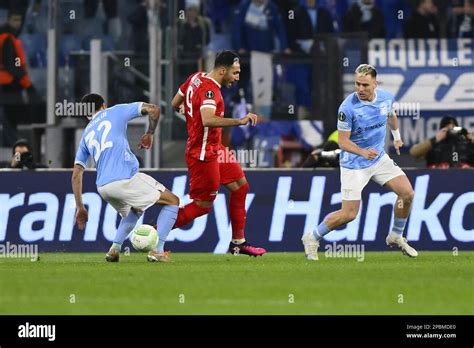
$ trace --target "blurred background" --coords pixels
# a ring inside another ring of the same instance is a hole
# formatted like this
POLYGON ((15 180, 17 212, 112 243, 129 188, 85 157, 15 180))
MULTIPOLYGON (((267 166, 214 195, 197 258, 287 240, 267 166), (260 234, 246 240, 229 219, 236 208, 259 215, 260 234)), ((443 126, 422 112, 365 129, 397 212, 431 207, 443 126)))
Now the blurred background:
MULTIPOLYGON (((144 168, 183 168, 187 133, 184 118, 172 110, 170 103, 180 84, 192 73, 211 69, 216 51, 232 48, 242 56, 242 72, 239 84, 223 92, 227 117, 243 117, 249 110, 260 115, 263 121, 255 128, 241 127, 224 130, 223 143, 234 149, 257 150, 257 160, 250 165, 262 168, 338 167, 336 121, 338 107, 344 98, 353 91, 353 72, 359 64, 369 62, 377 67, 380 86, 390 91, 400 103, 400 128, 406 151, 396 160, 402 167, 474 167, 474 101, 473 36, 474 0, 292 0, 167 0, 0 0, 0 167, 33 168, 70 168, 86 121, 75 107, 84 93, 95 92, 103 95, 109 106, 136 101, 147 101, 161 105, 163 114, 157 141, 152 152, 141 151, 136 144, 148 125, 145 118, 133 121, 129 126, 129 141, 144 168)), ((387 140, 387 151, 392 152, 391 145, 387 140)))

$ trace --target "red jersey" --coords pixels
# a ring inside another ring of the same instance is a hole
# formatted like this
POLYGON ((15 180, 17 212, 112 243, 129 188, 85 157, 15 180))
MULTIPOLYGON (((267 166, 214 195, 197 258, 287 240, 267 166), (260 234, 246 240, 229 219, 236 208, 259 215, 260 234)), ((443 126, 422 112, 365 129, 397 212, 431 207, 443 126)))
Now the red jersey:
POLYGON ((201 116, 201 109, 208 108, 214 110, 215 115, 219 117, 224 117, 224 103, 220 89, 221 85, 213 79, 207 76, 207 73, 200 72, 190 75, 187 80, 180 86, 178 93, 184 97, 185 115, 187 123, 188 137, 186 151, 186 155, 203 161, 211 161, 217 158, 219 149, 221 145, 221 135, 222 129, 219 127, 204 127, 201 116))

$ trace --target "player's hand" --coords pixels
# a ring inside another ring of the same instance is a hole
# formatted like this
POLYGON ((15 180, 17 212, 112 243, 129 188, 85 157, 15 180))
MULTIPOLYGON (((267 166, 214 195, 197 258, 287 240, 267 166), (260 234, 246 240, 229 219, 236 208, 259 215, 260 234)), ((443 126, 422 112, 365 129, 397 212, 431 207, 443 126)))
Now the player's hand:
POLYGON ((153 143, 153 134, 152 134, 146 133, 148 134, 143 135, 141 139, 140 138, 139 148, 142 149, 146 149, 146 150, 151 148, 153 143))
POLYGON ((241 125, 245 125, 249 123, 250 122, 252 126, 255 126, 257 124, 258 116, 252 113, 248 113, 244 118, 240 119, 241 123, 241 125))
POLYGON ((398 141, 394 141, 394 146, 397 154, 400 155, 400 149, 404 144, 402 140, 396 140, 398 141))
POLYGON ((370 160, 374 160, 378 155, 378 153, 376 149, 372 148, 368 149, 370 150, 364 150, 363 157, 370 160))
POLYGON ((77 208, 75 219, 75 224, 77 224, 79 229, 82 230, 84 230, 86 222, 88 221, 88 213, 84 206, 79 208, 77 208))

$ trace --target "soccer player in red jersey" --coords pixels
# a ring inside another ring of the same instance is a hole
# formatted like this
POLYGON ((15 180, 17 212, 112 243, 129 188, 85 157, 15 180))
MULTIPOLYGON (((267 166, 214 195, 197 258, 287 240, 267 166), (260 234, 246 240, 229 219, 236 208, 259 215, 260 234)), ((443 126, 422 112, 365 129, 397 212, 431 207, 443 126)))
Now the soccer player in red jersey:
POLYGON ((213 202, 217 195, 219 186, 223 185, 230 190, 230 216, 232 228, 232 239, 228 251, 233 254, 245 254, 251 256, 263 255, 267 250, 253 246, 244 238, 244 229, 246 217, 245 204, 246 196, 249 190, 249 186, 240 165, 232 154, 221 143, 221 137, 222 127, 227 127, 245 125, 249 123, 255 125, 258 117, 251 112, 241 119, 234 119, 224 118, 224 102, 220 90, 222 86, 229 88, 235 82, 239 80, 240 69, 239 56, 231 51, 222 51, 216 56, 214 68, 210 73, 200 72, 191 75, 180 87, 172 102, 173 107, 178 111, 183 103, 187 123, 188 137, 185 157, 189 173, 190 183, 190 197, 194 201, 179 209, 177 219, 174 228, 178 228, 187 224, 196 218, 210 212, 213 202))

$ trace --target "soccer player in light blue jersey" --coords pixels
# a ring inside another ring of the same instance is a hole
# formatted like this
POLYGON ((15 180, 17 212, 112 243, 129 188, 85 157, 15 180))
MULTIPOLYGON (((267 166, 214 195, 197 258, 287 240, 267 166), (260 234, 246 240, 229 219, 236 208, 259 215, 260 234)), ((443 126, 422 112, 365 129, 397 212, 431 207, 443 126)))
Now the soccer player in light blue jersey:
POLYGON ((402 235, 407 221, 414 194, 413 189, 406 175, 384 151, 386 128, 387 123, 394 138, 394 144, 397 154, 400 154, 399 150, 403 145, 398 127, 398 122, 396 112, 393 107, 394 99, 391 94, 377 87, 376 70, 372 65, 362 64, 355 70, 355 92, 349 95, 341 104, 338 114, 338 127, 339 145, 342 150, 340 155, 342 206, 340 210, 332 213, 311 233, 304 234, 302 241, 304 246, 306 258, 310 260, 318 260, 317 250, 321 239, 331 231, 353 220, 357 217, 360 205, 362 191, 371 179, 380 185, 385 187, 394 192, 398 195, 394 208, 394 223, 386 239, 387 246, 400 248, 405 255, 412 257, 417 257, 417 251, 409 245, 402 235))
POLYGON ((103 98, 97 94, 87 94, 80 100, 90 113, 86 115, 90 121, 83 133, 76 155, 72 178, 72 186, 75 198, 77 211, 75 221, 80 229, 84 230, 88 217, 88 213, 82 200, 82 185, 83 173, 90 156, 94 159, 97 173, 96 185, 99 193, 103 199, 112 205, 122 218, 113 243, 106 256, 107 262, 118 262, 122 244, 137 223, 144 210, 155 204, 164 205, 157 219, 157 227, 159 238, 157 249, 150 251, 147 256, 148 262, 170 262, 168 253, 164 251, 164 244, 168 235, 176 220, 179 206, 179 198, 150 176, 139 172, 138 160, 130 149, 127 137, 127 123, 135 118, 148 115, 149 126, 147 131, 140 141, 140 148, 151 149, 154 133, 159 121, 160 109, 156 105, 139 102, 127 104, 120 104, 107 108, 103 98))

